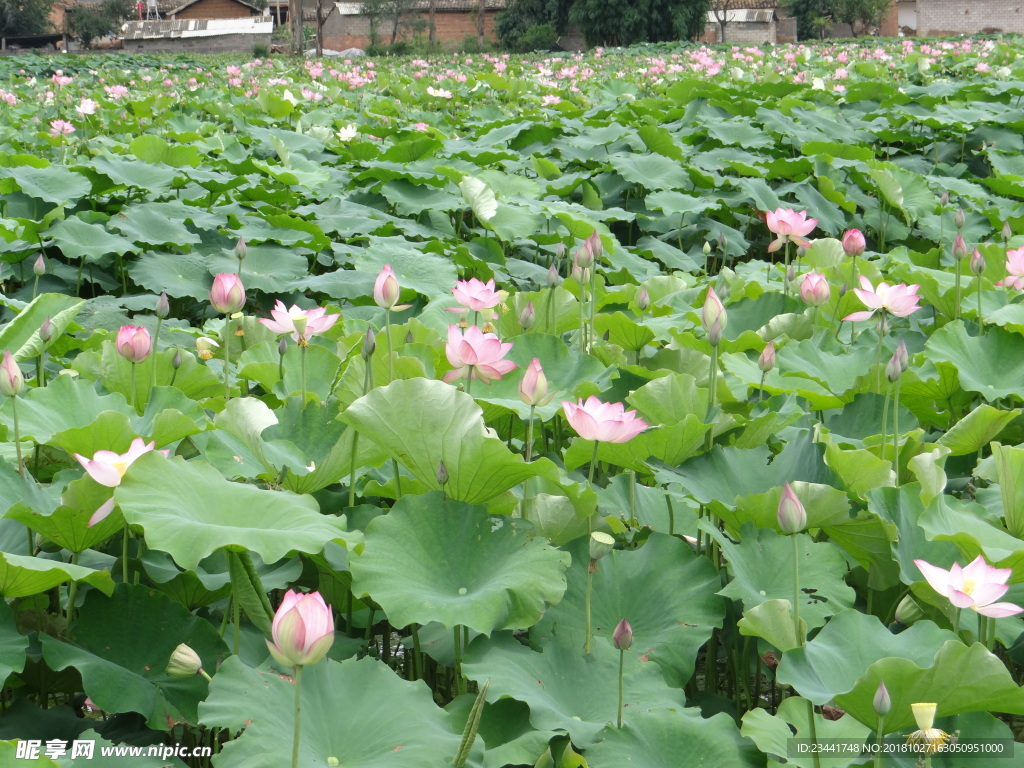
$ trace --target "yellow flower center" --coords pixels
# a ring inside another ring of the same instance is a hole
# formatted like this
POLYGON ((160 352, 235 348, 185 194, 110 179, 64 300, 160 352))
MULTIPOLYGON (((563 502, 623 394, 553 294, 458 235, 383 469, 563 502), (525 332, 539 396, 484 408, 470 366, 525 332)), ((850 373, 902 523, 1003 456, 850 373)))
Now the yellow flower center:
POLYGON ((120 462, 112 462, 111 465, 116 469, 119 474, 122 478, 125 474, 129 465, 129 462, 118 461, 120 462))
POLYGON ((963 585, 960 590, 962 592, 968 595, 972 595, 977 586, 976 582, 972 580, 968 579, 964 581, 963 585))

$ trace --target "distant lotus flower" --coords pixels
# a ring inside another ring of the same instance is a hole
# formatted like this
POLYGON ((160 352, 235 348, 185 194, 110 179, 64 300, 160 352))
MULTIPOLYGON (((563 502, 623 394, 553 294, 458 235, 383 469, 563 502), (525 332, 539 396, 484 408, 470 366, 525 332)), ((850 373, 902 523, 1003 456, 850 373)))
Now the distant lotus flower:
POLYGON ((475 277, 467 281, 457 281, 453 293, 454 297, 462 307, 447 309, 451 312, 462 313, 473 311, 477 312, 492 309, 503 301, 508 296, 506 291, 495 291, 495 280, 491 279, 484 283, 475 277))
POLYGON ((627 650, 631 647, 633 640, 633 634, 630 623, 625 619, 621 619, 613 631, 612 637, 613 643, 618 650, 623 651, 627 650))
POLYGON ((553 397, 554 393, 548 393, 548 383, 538 358, 533 358, 526 371, 520 384, 519 391, 521 399, 525 404, 532 406, 543 406, 550 402, 553 397))
POLYGON ((776 252, 787 242, 793 242, 799 246, 808 247, 811 243, 805 238, 818 224, 817 219, 807 219, 807 212, 788 209, 779 208, 772 212, 767 212, 766 221, 769 230, 777 236, 768 247, 769 252, 776 252))
POLYGON ((1006 254, 1006 261, 1005 266, 1008 273, 1007 277, 997 282, 996 285, 1010 287, 1020 290, 1024 290, 1024 245, 1021 248, 1008 250, 1006 254))
POLYGON ((59 137, 67 136, 75 132, 76 129, 72 123, 61 119, 50 121, 50 133, 52 136, 59 137))
POLYGON ((94 114, 99 105, 96 101, 86 98, 82 98, 80 104, 76 107, 76 111, 81 115, 86 116, 94 114))
POLYGON ((325 315, 326 309, 320 307, 304 311, 294 304, 288 309, 283 302, 277 299, 274 309, 270 311, 273 319, 262 318, 258 321, 276 334, 290 334, 292 339, 302 346, 308 346, 309 339, 316 335, 322 334, 331 328, 341 316, 341 314, 325 315))
MULTIPOLYGON (((143 454, 154 450, 155 442, 145 443, 142 437, 138 437, 132 442, 128 451, 124 454, 117 454, 108 450, 97 451, 91 460, 76 453, 74 456, 96 482, 107 487, 115 487, 119 486, 124 475, 130 465, 143 454)), ((165 456, 169 455, 169 450, 157 451, 165 456)))
POLYGON ((0 395, 7 397, 15 397, 23 391, 25 383, 23 375, 20 369, 9 350, 5 350, 0 368, 0 395))
POLYGON ((213 347, 220 347, 219 343, 208 337, 200 337, 196 339, 196 344, 198 355, 202 360, 210 360, 213 356, 213 347))
POLYGON ((577 403, 562 401, 563 410, 569 423, 582 439, 601 442, 622 443, 629 441, 648 427, 647 423, 638 418, 635 410, 625 411, 623 403, 604 403, 595 396, 590 396, 585 403, 581 398, 577 403))
POLYGON ((812 272, 806 274, 803 278, 801 283, 800 292, 801 297, 809 306, 818 307, 828 302, 830 295, 830 288, 826 277, 820 273, 812 272))
POLYGON ((233 274, 217 274, 210 292, 210 303, 219 314, 232 314, 241 310, 245 303, 246 295, 243 285, 238 275, 233 274))
POLYGON ((115 344, 118 354, 131 363, 136 364, 145 360, 152 353, 152 340, 147 328, 128 325, 120 328, 117 334, 115 344))
POLYGON ((850 229, 845 232, 842 239, 842 245, 845 253, 849 256, 855 257, 861 255, 866 247, 866 241, 864 236, 859 229, 850 229))
POLYGON ((984 616, 999 618, 1015 615, 1024 611, 1024 609, 1012 603, 995 603, 1008 589, 1006 583, 1013 570, 1008 568, 1001 569, 988 565, 980 554, 973 562, 962 568, 956 563, 947 571, 920 559, 914 561, 925 578, 935 591, 949 600, 953 606, 959 609, 969 608, 984 616))
POLYGON ((509 343, 502 343, 495 334, 482 332, 477 326, 469 326, 463 334, 456 325, 450 325, 446 347, 447 360, 455 368, 444 376, 444 381, 451 382, 461 379, 478 379, 488 384, 493 380, 500 380, 502 376, 518 367, 514 362, 503 359, 513 345, 509 343))
POLYGON ((807 515, 804 507, 788 482, 786 482, 777 508, 777 521, 781 530, 787 534, 793 534, 801 532, 807 528, 807 515))
POLYGON ((844 317, 843 321, 860 321, 870 319, 878 309, 882 309, 898 317, 905 317, 920 309, 919 303, 920 297, 916 292, 919 287, 917 284, 910 285, 902 284, 891 286, 883 281, 879 283, 877 289, 873 288, 869 280, 861 274, 860 279, 861 288, 853 290, 861 300, 871 310, 856 312, 844 317))
POLYGON ((336 134, 339 140, 346 143, 355 138, 358 134, 358 128, 353 124, 347 124, 340 129, 336 134))
POLYGON ((287 666, 304 666, 314 664, 324 657, 334 641, 333 612, 318 592, 303 594, 288 590, 272 621, 272 641, 266 641, 271 654, 278 663, 287 666))

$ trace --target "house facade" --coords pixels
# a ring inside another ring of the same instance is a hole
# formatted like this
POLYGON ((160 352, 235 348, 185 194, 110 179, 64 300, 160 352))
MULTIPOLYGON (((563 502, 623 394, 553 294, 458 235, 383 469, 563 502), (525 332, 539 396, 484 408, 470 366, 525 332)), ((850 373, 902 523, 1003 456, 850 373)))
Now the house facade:
MULTIPOLYGON (((917 36, 936 36, 987 33, 1024 33, 1024 0, 917 0, 915 5, 916 31, 917 36)), ((901 4, 901 16, 908 19, 910 10, 904 11, 901 4)))
MULTIPOLYGON (((362 3, 351 0, 343 0, 336 3, 336 9, 327 20, 324 29, 324 48, 343 51, 349 48, 365 48, 369 46, 374 32, 381 43, 390 43, 394 19, 385 18, 378 21, 376 31, 372 28, 371 19, 363 13, 362 3)), ((468 36, 475 37, 477 33, 477 18, 478 0, 435 0, 435 26, 439 45, 450 47, 459 44, 468 36)), ((409 40, 415 34, 428 34, 430 0, 414 0, 408 13, 403 16, 400 22, 397 40, 409 40)), ((485 35, 488 40, 494 41, 493 27, 495 15, 507 6, 506 0, 485 0, 485 35)))
POLYGON ((167 16, 172 19, 232 19, 263 15, 263 11, 254 3, 246 0, 187 0, 168 11, 167 16))

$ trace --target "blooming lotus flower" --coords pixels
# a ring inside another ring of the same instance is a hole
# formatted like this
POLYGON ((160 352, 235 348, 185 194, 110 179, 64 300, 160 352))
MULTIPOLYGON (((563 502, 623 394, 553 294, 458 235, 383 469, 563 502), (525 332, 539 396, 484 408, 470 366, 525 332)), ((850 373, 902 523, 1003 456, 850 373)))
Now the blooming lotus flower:
POLYGON ((507 291, 496 291, 494 280, 490 279, 486 284, 476 278, 472 278, 468 281, 457 281, 456 286, 453 290, 453 295, 461 306, 457 308, 448 308, 449 312, 464 313, 469 310, 477 312, 492 309, 504 300, 507 296, 507 291))
POLYGON ((287 666, 304 666, 316 663, 324 657, 334 641, 333 612, 318 592, 303 594, 288 590, 272 621, 272 641, 266 641, 271 654, 278 663, 287 666))
POLYGON ((390 310, 402 310, 407 308, 411 305, 397 305, 400 293, 400 287, 396 277, 390 265, 385 264, 374 283, 373 296, 375 302, 379 307, 390 310))
POLYGON ((1024 247, 1008 250, 1006 254, 1006 261, 1005 265, 1008 273, 1007 277, 997 282, 997 286, 1013 287, 1019 290, 1024 290, 1024 247))
POLYGON ((842 238, 842 245, 845 253, 849 256, 855 257, 861 255, 866 247, 866 241, 864 236, 859 229, 850 229, 845 232, 842 238))
POLYGON ((478 379, 488 384, 493 380, 500 380, 501 376, 519 367, 514 362, 503 359, 513 345, 509 343, 502 343, 495 334, 482 332, 476 325, 467 328, 464 335, 456 325, 449 325, 446 353, 449 363, 455 368, 444 376, 444 381, 451 382, 460 379, 478 379))
POLYGON ((521 400, 526 404, 532 406, 541 406, 549 404, 555 393, 548 393, 548 383, 538 358, 533 358, 527 369, 519 388, 521 400))
POLYGON ((877 289, 873 288, 869 280, 861 274, 860 281, 862 288, 854 289, 855 293, 870 310, 856 312, 844 317, 843 321, 860 321, 870 319, 876 310, 882 309, 898 317, 906 317, 921 308, 918 304, 920 297, 916 292, 919 286, 915 284, 911 285, 901 284, 891 286, 885 282, 880 282, 877 289))
POLYGON ((0 395, 7 397, 15 397, 23 391, 24 387, 24 378, 20 369, 9 350, 5 350, 0 368, 0 395))
POLYGON ((82 98, 80 104, 76 107, 76 111, 81 115, 86 116, 94 114, 99 105, 96 101, 88 98, 82 98))
POLYGON ((210 293, 210 303, 219 314, 232 314, 239 311, 244 306, 246 297, 244 288, 238 274, 216 274, 210 293))
POLYGON ((75 128, 71 122, 59 119, 50 121, 50 134, 55 137, 60 137, 67 136, 75 132, 75 128))
POLYGON ((568 401, 562 401, 563 410, 569 423, 582 439, 602 442, 623 443, 630 440, 648 427, 647 423, 638 418, 635 410, 625 411, 623 403, 604 403, 594 396, 590 396, 585 403, 581 398, 576 404, 568 401))
POLYGON ((262 318, 258 321, 276 334, 290 334, 292 339, 302 346, 308 346, 309 339, 313 336, 324 333, 332 327, 340 319, 341 314, 325 315, 326 309, 320 307, 308 310, 302 310, 296 304, 287 309, 282 301, 277 300, 274 309, 270 311, 273 319, 262 318))
POLYGON ((947 571, 920 559, 914 561, 925 578, 935 591, 949 599, 952 605, 959 609, 969 608, 984 616, 999 618, 1015 615, 1024 611, 1024 609, 1012 603, 995 603, 1008 589, 1006 583, 1013 569, 999 569, 987 564, 982 556, 980 555, 967 566, 962 568, 956 563, 947 571))
POLYGON ((766 221, 769 230, 777 236, 768 247, 769 252, 776 252, 787 242, 793 242, 799 246, 808 247, 811 243, 805 238, 818 224, 817 219, 807 219, 807 212, 788 209, 779 208, 772 212, 767 212, 766 221))
POLYGON ((115 344, 118 353, 125 359, 134 364, 144 361, 152 352, 152 340, 147 328, 128 325, 120 328, 117 334, 115 344))
POLYGON ((820 273, 812 272, 806 274, 803 278, 801 283, 800 292, 801 298, 808 304, 814 307, 818 307, 828 302, 830 295, 830 288, 826 277, 820 273))
MULTIPOLYGON (((128 451, 124 454, 119 454, 106 450, 97 451, 91 460, 76 453, 74 456, 96 482, 107 487, 116 487, 120 485, 121 481, 129 466, 143 454, 154 450, 155 442, 145 443, 142 437, 138 437, 132 442, 128 451)), ((165 456, 169 455, 169 450, 157 451, 165 456)))

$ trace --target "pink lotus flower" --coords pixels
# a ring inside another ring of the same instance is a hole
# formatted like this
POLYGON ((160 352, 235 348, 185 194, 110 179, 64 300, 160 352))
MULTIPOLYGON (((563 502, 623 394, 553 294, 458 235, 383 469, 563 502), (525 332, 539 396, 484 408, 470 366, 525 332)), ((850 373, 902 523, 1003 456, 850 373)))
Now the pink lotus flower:
POLYGON ((1015 615, 1024 611, 1024 609, 1012 603, 995 603, 1008 589, 1006 583, 1013 570, 1008 568, 1001 569, 988 565, 980 554, 976 559, 967 566, 962 568, 956 563, 947 571, 920 559, 914 561, 925 578, 935 591, 950 600, 951 604, 959 609, 969 608, 984 616, 999 618, 1015 615))
POLYGON ((1012 287, 1019 290, 1024 290, 1024 247, 1016 249, 1008 250, 1005 266, 1008 273, 1007 277, 997 282, 996 285, 1001 286, 1012 287))
POLYGON ((778 236, 768 247, 768 252, 774 252, 778 250, 787 242, 794 242, 797 246, 808 247, 811 243, 805 238, 818 224, 817 219, 807 219, 807 212, 788 209, 779 208, 772 212, 767 212, 766 221, 769 230, 778 236))
POLYGON ((92 99, 82 98, 80 103, 76 108, 76 110, 79 114, 84 116, 93 115, 98 107, 98 103, 92 99))
POLYGON ((478 379, 488 384, 493 380, 500 380, 502 376, 518 367, 514 362, 503 359, 513 345, 509 343, 502 343, 495 334, 482 332, 477 326, 467 327, 464 336, 456 325, 449 325, 446 353, 449 363, 455 368, 444 376, 444 381, 451 382, 461 379, 478 379))
POLYGON ((472 278, 468 281, 457 281, 456 286, 453 290, 453 295, 461 306, 460 308, 448 308, 449 312, 464 313, 469 309, 476 312, 492 309, 507 297, 507 291, 495 291, 495 284, 492 278, 486 284, 476 278, 472 278))
POLYGON ((308 346, 309 339, 313 336, 324 333, 332 327, 342 315, 338 314, 325 315, 326 308, 316 308, 304 311, 294 304, 288 309, 283 302, 277 299, 274 309, 270 311, 273 319, 262 318, 258 321, 276 334, 291 334, 291 338, 302 346, 308 346))
POLYGON ((15 397, 23 391, 24 387, 24 378, 19 366, 11 354, 9 350, 5 350, 0 368, 0 395, 7 397, 15 397))
POLYGON ((61 119, 57 119, 50 122, 51 127, 49 133, 55 137, 62 137, 67 136, 75 132, 75 128, 72 123, 61 119))
MULTIPOLYGON (((145 443, 142 437, 138 437, 132 442, 128 451, 124 454, 119 454, 106 450, 97 451, 92 459, 88 459, 76 453, 74 456, 96 482, 107 487, 115 487, 119 486, 124 475, 130 465, 142 455, 155 449, 155 442, 145 443)), ((158 451, 165 456, 169 455, 169 450, 158 451)))
POLYGON ((407 309, 410 305, 397 305, 400 294, 400 286, 390 265, 385 264, 374 283, 373 296, 375 302, 379 307, 391 310, 400 310, 407 309))
POLYGON ((532 406, 543 406, 550 402, 554 394, 548 392, 548 383, 538 358, 533 358, 527 369, 519 388, 521 400, 526 404, 532 406))
POLYGON ((830 288, 826 277, 820 273, 812 272, 806 274, 803 278, 801 283, 800 292, 801 298, 808 304, 814 307, 818 307, 828 302, 830 295, 830 288))
POLYGON ((562 401, 563 410, 569 423, 582 439, 602 442, 623 443, 629 441, 648 427, 647 423, 638 418, 635 410, 625 411, 623 403, 604 403, 594 396, 590 396, 585 403, 581 398, 576 404, 568 401, 562 401))
POLYGON ((118 353, 125 359, 134 364, 144 361, 152 353, 152 340, 147 328, 128 325, 120 328, 117 334, 115 344, 118 353))
POLYGON ((210 303, 219 314, 231 314, 239 311, 244 306, 246 297, 244 288, 238 274, 216 274, 210 293, 210 303))
POLYGON ((115 507, 115 501, 113 497, 100 505, 90 518, 87 524, 87 527, 92 527, 108 517, 115 507))
POLYGON ((287 666, 304 666, 314 664, 324 657, 334 641, 334 627, 332 611, 318 592, 302 594, 289 590, 275 614, 272 624, 272 641, 266 641, 272 657, 280 664, 287 666))
POLYGON ((862 288, 853 290, 866 306, 870 308, 869 311, 859 311, 844 317, 843 321, 860 321, 870 319, 878 309, 882 309, 898 317, 905 317, 920 309, 919 303, 920 297, 916 292, 919 286, 915 284, 911 285, 901 284, 891 286, 885 282, 880 282, 877 289, 873 289, 869 280, 861 274, 860 281, 862 288))
POLYGON ((850 229, 845 232, 842 239, 842 245, 846 255, 855 257, 861 255, 866 247, 866 241, 864 236, 859 229, 850 229))

